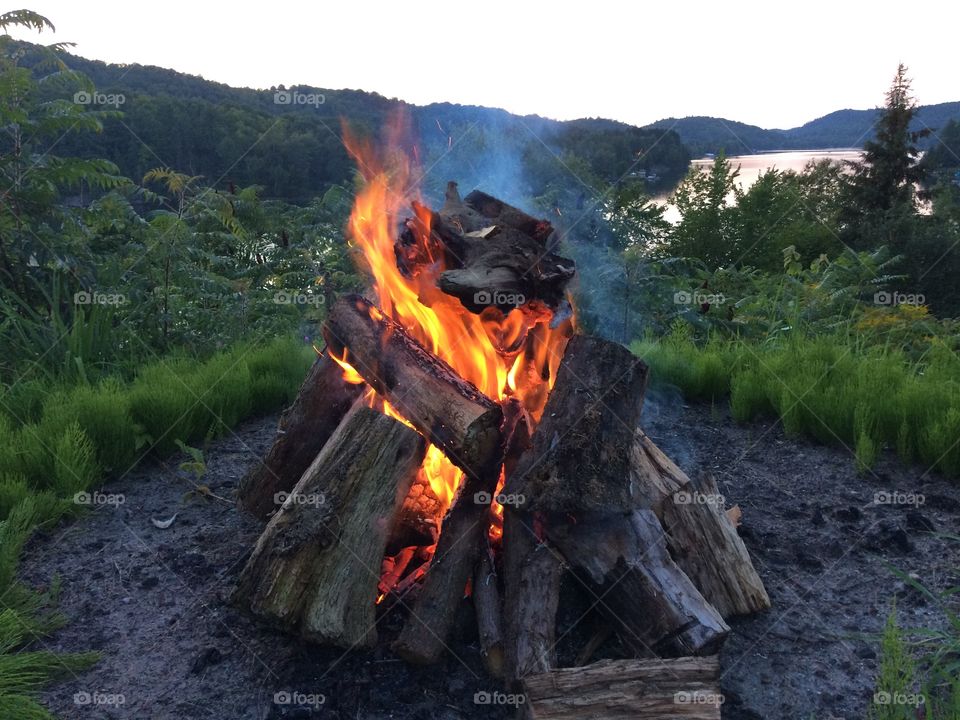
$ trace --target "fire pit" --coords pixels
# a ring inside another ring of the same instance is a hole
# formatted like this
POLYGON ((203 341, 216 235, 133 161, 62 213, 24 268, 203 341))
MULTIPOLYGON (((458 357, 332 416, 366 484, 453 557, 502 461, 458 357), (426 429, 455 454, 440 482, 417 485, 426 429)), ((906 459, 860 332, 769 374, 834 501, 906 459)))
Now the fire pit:
POLYGON ((668 704, 676 717, 719 717, 718 665, 714 656, 729 631, 725 618, 769 607, 767 594, 710 478, 694 483, 638 429, 648 368, 621 345, 577 333, 567 286, 576 273, 574 263, 556 253, 557 234, 551 225, 478 190, 462 198, 452 181, 439 212, 409 198, 410 168, 403 155, 383 153, 347 134, 347 144, 367 181, 350 216, 350 235, 374 281, 372 295, 343 297, 330 309, 323 332, 326 343, 294 403, 282 417, 275 444, 245 478, 240 491, 241 506, 269 521, 240 578, 234 599, 258 617, 311 641, 351 648, 376 644, 378 619, 391 612, 407 612, 406 623, 392 650, 411 664, 438 662, 466 597, 472 602, 485 666, 513 692, 523 691, 529 717, 605 717, 661 717, 668 704), (636 659, 600 662, 576 668, 556 668, 557 619, 561 577, 573 578, 636 659))

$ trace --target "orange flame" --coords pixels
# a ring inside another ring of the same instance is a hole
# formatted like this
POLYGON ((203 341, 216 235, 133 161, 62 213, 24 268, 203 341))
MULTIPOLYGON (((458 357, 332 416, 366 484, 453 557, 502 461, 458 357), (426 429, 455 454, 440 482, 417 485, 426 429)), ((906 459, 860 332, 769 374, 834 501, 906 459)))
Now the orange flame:
MULTIPOLYGON (((459 375, 494 400, 517 397, 535 422, 539 420, 566 341, 571 332, 572 320, 551 329, 552 314, 547 308, 533 304, 504 313, 492 306, 479 315, 469 311, 456 299, 437 288, 437 276, 446 269, 443 249, 430 231, 431 214, 418 200, 416 169, 408 154, 401 151, 402 121, 389 125, 385 144, 379 148, 344 127, 344 141, 365 182, 356 199, 348 224, 349 236, 373 278, 378 307, 430 351, 447 362, 459 375), (411 206, 414 216, 406 224, 416 241, 415 253, 419 261, 408 276, 399 270, 394 242, 403 216, 409 216, 411 206)), ((452 501, 464 474, 437 448, 431 445, 420 469, 445 510, 452 501)), ((359 377, 345 358, 335 358, 349 378, 359 377)), ((407 423, 388 402, 381 399, 383 412, 407 423)), ((370 390, 369 402, 377 402, 370 390)), ((494 513, 503 511, 494 503, 494 513)))

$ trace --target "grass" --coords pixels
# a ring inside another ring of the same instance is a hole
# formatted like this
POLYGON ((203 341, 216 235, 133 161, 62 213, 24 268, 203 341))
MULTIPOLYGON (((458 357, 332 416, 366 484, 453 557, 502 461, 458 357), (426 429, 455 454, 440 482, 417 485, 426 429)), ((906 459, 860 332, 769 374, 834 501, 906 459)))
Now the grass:
POLYGON ((760 417, 778 417, 788 435, 803 435, 827 444, 842 444, 854 450, 860 470, 871 468, 884 448, 894 449, 906 462, 918 462, 953 478, 960 476, 960 359, 948 352, 932 352, 920 362, 909 360, 901 351, 886 347, 861 348, 853 339, 830 337, 796 337, 781 345, 749 344, 738 341, 713 341, 699 346, 684 338, 634 342, 630 348, 651 366, 653 383, 675 385, 689 398, 714 402, 728 397, 732 416, 740 422, 760 417))
POLYGON ((38 594, 22 586, 15 578, 22 546, 37 527, 48 526, 83 509, 74 499, 75 495, 132 469, 146 457, 170 454, 181 443, 202 441, 225 433, 244 418, 277 410, 291 402, 314 356, 313 350, 292 339, 278 338, 253 348, 239 345, 203 361, 177 357, 143 366, 130 383, 110 378, 95 384, 62 385, 33 381, 5 389, 0 397, 0 718, 47 719, 52 717, 33 697, 45 682, 89 666, 97 658, 91 653, 67 655, 23 650, 24 646, 63 622, 52 610, 56 591, 38 594))

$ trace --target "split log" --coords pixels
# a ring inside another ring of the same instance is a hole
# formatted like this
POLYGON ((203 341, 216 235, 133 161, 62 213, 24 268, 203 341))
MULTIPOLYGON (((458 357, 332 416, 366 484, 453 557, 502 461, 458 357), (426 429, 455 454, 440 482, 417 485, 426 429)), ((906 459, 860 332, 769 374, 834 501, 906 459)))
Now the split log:
POLYGON ((426 443, 417 432, 357 401, 262 534, 240 578, 234 599, 258 615, 285 629, 297 632, 310 640, 347 647, 376 643, 375 606, 381 563, 393 521, 424 458, 426 443))
POLYGON ((763 584, 752 563, 747 550, 735 527, 724 511, 724 498, 719 492, 714 477, 706 475, 694 483, 642 431, 638 432, 630 451, 632 484, 647 497, 647 504, 657 515, 666 534, 668 548, 674 560, 704 596, 725 618, 753 613, 770 607, 770 601, 763 584))
POLYGON ((720 668, 717 656, 669 659, 605 660, 583 667, 565 668, 523 678, 524 717, 529 720, 662 720, 670 718, 681 720, 719 720, 723 697, 720 690, 720 668))
POLYGON ((507 494, 524 497, 523 510, 563 513, 577 513, 585 511, 625 511, 645 507, 635 488, 629 481, 631 464, 628 451, 638 425, 647 381, 647 366, 622 345, 579 334, 570 339, 558 369, 556 382, 547 401, 541 421, 533 437, 532 446, 520 459, 505 488, 507 494))
POLYGON ((385 316, 372 304, 360 296, 350 295, 339 300, 331 309, 324 326, 323 333, 332 352, 341 358, 345 349, 349 349, 348 360, 360 375, 404 417, 469 476, 479 474, 497 453, 500 442, 501 407, 481 393, 475 386, 461 378, 449 365, 430 353, 406 333, 400 325, 385 316))
POLYGON ((507 679, 512 684, 524 676, 544 672, 556 666, 556 618, 563 567, 559 556, 540 539, 532 515, 506 508, 504 514, 503 557, 505 625, 507 630, 505 642, 507 679))
POLYGON ((546 522, 547 538, 558 548, 565 559, 591 589, 595 603, 614 625, 623 641, 639 654, 651 652, 663 656, 710 654, 718 650, 730 629, 719 614, 669 556, 663 531, 654 513, 649 510, 636 510, 628 513, 595 512, 578 514, 574 519, 551 517, 546 522))
POLYGON ((499 590, 488 543, 484 540, 473 578, 473 595, 481 652, 485 667, 492 677, 501 678, 504 673, 504 662, 502 620, 502 610, 499 590))
POLYGON ((285 410, 279 421, 276 437, 267 455, 248 471, 241 482, 238 492, 238 502, 242 508, 264 519, 279 508, 278 495, 290 491, 336 429, 342 419, 361 392, 363 386, 347 383, 343 378, 343 371, 325 352, 316 359, 291 406, 285 410))

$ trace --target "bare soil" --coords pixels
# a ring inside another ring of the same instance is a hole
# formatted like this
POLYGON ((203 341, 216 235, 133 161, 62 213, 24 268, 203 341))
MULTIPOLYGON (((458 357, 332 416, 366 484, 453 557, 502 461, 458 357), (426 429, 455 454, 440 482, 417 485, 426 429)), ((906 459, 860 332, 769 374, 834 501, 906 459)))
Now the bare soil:
MULTIPOLYGON (((380 643, 374 650, 349 652, 307 645, 253 621, 229 604, 229 593, 262 526, 229 503, 191 493, 196 483, 176 457, 143 466, 102 490, 125 497, 122 506, 104 505, 74 522, 33 538, 20 573, 31 586, 44 587, 57 575, 64 581, 60 605, 70 624, 34 645, 59 651, 99 650, 103 659, 92 669, 45 691, 42 700, 58 717, 249 720, 285 718, 328 718, 340 720, 502 718, 513 716, 512 706, 481 703, 499 687, 483 673, 473 629, 452 639, 450 652, 439 667, 414 668, 394 658, 388 647, 403 623, 402 609, 381 616, 380 643), (176 514, 167 530, 152 523, 176 514)), ((894 596, 903 625, 935 625, 943 621, 925 599, 896 578, 890 567, 912 573, 933 590, 960 585, 960 548, 935 535, 960 528, 960 486, 884 455, 874 472, 857 475, 851 451, 843 447, 824 447, 785 437, 777 422, 733 423, 725 408, 684 404, 680 398, 653 393, 644 411, 644 426, 656 443, 690 474, 713 472, 728 503, 743 509, 742 535, 771 596, 774 608, 758 616, 732 620, 733 631, 722 652, 724 716, 727 720, 865 718, 878 665, 877 636, 894 596)), ((218 497, 231 498, 247 466, 271 444, 277 417, 249 422, 207 449, 205 483, 218 497)), ((560 658, 569 658, 591 631, 591 614, 578 626, 568 616, 560 658)), ((621 653, 614 639, 593 658, 621 653)))

